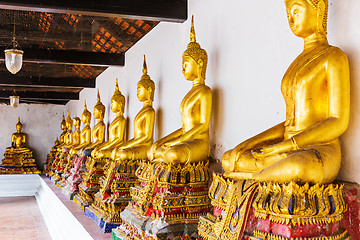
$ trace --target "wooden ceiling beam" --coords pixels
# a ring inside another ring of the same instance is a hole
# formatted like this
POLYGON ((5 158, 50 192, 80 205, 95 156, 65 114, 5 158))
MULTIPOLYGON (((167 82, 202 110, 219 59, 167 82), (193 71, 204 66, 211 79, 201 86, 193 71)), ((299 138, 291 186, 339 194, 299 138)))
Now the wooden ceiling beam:
POLYGON ((32 11, 54 13, 63 13, 110 17, 139 18, 145 20, 179 22, 184 22, 187 18, 187 0, 124 0, 120 1, 116 0, 83 0, 73 1, 67 0, 63 1, 57 0, 50 1, 46 0, 29 0, 25 1, 21 0, 9 0, 5 1, 0 1, 0 8, 3 9, 15 10, 32 11))
MULTIPOLYGON (((125 53, 111 53, 93 52, 89 52, 69 50, 40 49, 30 48, 22 48, 23 52, 24 50, 23 62, 42 63, 62 64, 79 65, 86 65, 107 67, 112 66, 124 66, 125 58, 125 53)), ((5 58, 4 54, 0 54, 0 61, 5 61, 5 58)), ((0 52, 4 51, 6 47, 0 47, 0 52)))
MULTIPOLYGON (((79 93, 77 92, 48 92, 50 91, 44 92, 40 92, 20 91, 16 91, 16 95, 20 97, 20 99, 27 100, 79 100, 79 93)), ((14 94, 14 92, 9 90, 0 90, 0 98, 4 99, 9 98, 9 96, 15 95, 14 94)))
MULTIPOLYGON (((70 101, 66 100, 26 100, 20 99, 20 103, 31 104, 49 104, 64 105, 68 103, 70 101)), ((0 99, 0 104, 5 104, 9 105, 10 103, 9 99, 0 99)))
POLYGON ((51 87, 74 88, 95 88, 95 78, 85 78, 65 77, 61 78, 43 77, 29 77, 13 75, 9 74, 0 74, 0 86, 20 86, 43 87, 51 87))

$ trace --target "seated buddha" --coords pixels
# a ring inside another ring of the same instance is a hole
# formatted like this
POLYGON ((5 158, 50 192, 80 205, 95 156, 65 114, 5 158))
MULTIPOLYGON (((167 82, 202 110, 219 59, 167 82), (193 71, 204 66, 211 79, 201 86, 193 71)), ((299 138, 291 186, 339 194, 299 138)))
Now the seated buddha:
POLYGON ((4 155, 5 157, 0 165, 0 173, 5 173, 5 174, 9 173, 14 174, 40 174, 40 172, 37 168, 35 161, 33 157, 33 151, 25 145, 27 140, 26 134, 22 133, 22 124, 19 116, 16 126, 17 132, 13 133, 11 139, 11 147, 6 148, 4 155))
POLYGON ((205 78, 207 63, 207 54, 205 50, 200 47, 196 40, 193 21, 192 23, 190 38, 191 42, 188 45, 182 57, 182 69, 185 79, 192 82, 192 88, 183 99, 180 106, 180 111, 182 118, 182 127, 170 134, 155 142, 151 147, 148 153, 148 158, 153 162, 160 162, 178 164, 183 164, 204 161, 206 161, 210 151, 209 130, 212 102, 212 93, 210 88, 205 85, 205 78))
POLYGON ((17 132, 13 133, 11 139, 11 147, 6 148, 5 154, 8 153, 17 153, 15 154, 30 152, 32 151, 30 149, 26 147, 26 134, 22 133, 22 124, 20 121, 20 116, 18 119, 18 123, 16 124, 16 128, 17 132))
POLYGON ((225 176, 235 179, 254 179, 258 181, 285 183, 290 181, 316 183, 331 183, 336 177, 339 171, 341 163, 341 154, 339 138, 347 129, 349 120, 350 100, 349 67, 346 55, 338 48, 328 44, 326 33, 328 4, 328 0, 285 0, 288 21, 292 31, 295 35, 304 39, 304 49, 288 68, 282 80, 281 89, 286 105, 286 121, 275 126, 241 143, 233 149, 226 152, 222 158, 222 164, 225 171, 225 176))
POLYGON ((119 90, 118 81, 116 78, 116 83, 115 90, 114 94, 111 99, 111 109, 116 115, 115 119, 111 123, 109 126, 109 140, 100 145, 93 150, 91 154, 93 157, 102 158, 110 158, 112 150, 116 147, 123 143, 124 139, 125 123, 125 119, 123 115, 124 111, 125 103, 125 98, 119 90))
POLYGON ((101 103, 99 91, 98 89, 97 96, 97 102, 95 106, 94 107, 94 118, 98 120, 97 124, 94 127, 92 131, 92 138, 93 140, 91 144, 87 146, 83 153, 86 156, 90 156, 92 151, 98 146, 104 142, 105 140, 105 135, 106 127, 104 122, 103 122, 105 111, 105 106, 101 103))
POLYGON ((78 153, 79 150, 81 156, 82 152, 82 150, 91 144, 91 129, 90 125, 91 117, 91 112, 87 110, 86 100, 84 103, 84 109, 82 115, 82 121, 85 125, 83 129, 81 131, 79 135, 79 144, 73 147, 70 151, 70 155, 74 155, 78 153))
POLYGON ((144 56, 143 75, 140 80, 137 84, 137 96, 139 101, 144 103, 142 108, 135 117, 134 122, 134 137, 126 142, 123 143, 112 151, 111 155, 112 159, 117 160, 134 160, 145 159, 147 156, 147 152, 153 142, 154 122, 155 115, 155 111, 152 105, 154 98, 155 85, 147 73, 147 69, 146 62, 144 56))

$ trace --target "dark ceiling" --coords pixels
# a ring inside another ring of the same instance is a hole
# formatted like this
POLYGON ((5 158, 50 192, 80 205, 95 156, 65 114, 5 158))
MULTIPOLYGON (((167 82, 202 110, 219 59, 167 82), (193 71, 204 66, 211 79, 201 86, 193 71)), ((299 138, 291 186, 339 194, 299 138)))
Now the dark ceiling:
POLYGON ((15 27, 15 37, 24 52, 22 69, 14 76, 5 68, 4 55, 0 53, 0 102, 9 103, 8 97, 15 92, 20 98, 20 102, 31 103, 65 104, 70 100, 79 100, 79 92, 84 88, 95 88, 95 78, 109 66, 123 66, 125 61, 125 52, 157 25, 161 21, 184 22, 187 17, 187 0, 128 0, 106 1, 102 0, 92 1, 82 1, 75 3, 71 1, 50 1, 30 0, 25 4, 20 1, 0 2, 0 52, 9 47, 13 37, 15 27))

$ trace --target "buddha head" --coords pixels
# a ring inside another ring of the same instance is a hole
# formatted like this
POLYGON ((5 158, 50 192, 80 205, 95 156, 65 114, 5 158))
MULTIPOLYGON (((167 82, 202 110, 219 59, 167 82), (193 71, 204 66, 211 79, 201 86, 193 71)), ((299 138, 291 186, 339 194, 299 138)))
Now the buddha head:
POLYGON ((80 128, 80 118, 79 117, 75 117, 74 119, 73 117, 73 124, 77 130, 78 129, 80 128))
POLYGON ((61 128, 64 132, 66 129, 66 123, 65 118, 63 113, 61 125, 61 128))
POLYGON ((327 22, 328 6, 328 0, 285 0, 287 15, 290 27, 293 33, 297 36, 303 38, 309 37, 315 33, 326 35, 327 22))
POLYGON ((115 113, 119 112, 123 113, 124 112, 125 102, 125 98, 121 93, 119 90, 118 81, 116 78, 116 82, 115 91, 112 97, 111 98, 111 110, 115 113))
POLYGON ((58 138, 56 138, 55 143, 55 145, 59 145, 59 143, 60 143, 58 138))
POLYGON ((147 73, 147 68, 145 56, 144 54, 143 70, 143 74, 140 81, 137 84, 137 96, 140 102, 148 101, 153 101, 154 99, 155 83, 151 80, 149 75, 147 73))
POLYGON ((22 129, 22 123, 20 122, 20 118, 19 116, 18 121, 16 125, 17 132, 20 133, 22 129))
POLYGON ((69 132, 70 131, 72 130, 72 125, 73 123, 71 117, 70 119, 69 111, 67 111, 66 126, 69 132))
POLYGON ((98 89, 97 94, 97 102, 95 106, 94 107, 94 115, 95 119, 100 119, 101 121, 104 117, 105 111, 105 107, 101 102, 99 91, 98 89))
POLYGON ((89 125, 90 124, 91 116, 91 112, 87 110, 86 99, 84 102, 84 109, 82 115, 82 121, 85 125, 89 125))
POLYGON ((196 37, 194 27, 194 17, 192 16, 190 35, 190 42, 187 47, 187 48, 184 52, 182 57, 183 61, 183 73, 186 79, 191 81, 199 77, 203 78, 204 80, 206 76, 206 72, 208 57, 206 51, 200 47, 200 44, 196 42, 196 37))

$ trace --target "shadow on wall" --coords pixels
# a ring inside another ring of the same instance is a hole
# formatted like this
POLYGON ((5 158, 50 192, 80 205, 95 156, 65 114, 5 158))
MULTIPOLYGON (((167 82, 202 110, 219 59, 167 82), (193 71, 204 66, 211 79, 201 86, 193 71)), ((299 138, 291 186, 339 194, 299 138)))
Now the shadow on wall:
POLYGON ((156 116, 155 121, 156 121, 155 125, 156 131, 156 139, 160 139, 164 136, 162 135, 163 133, 163 112, 162 108, 159 107, 156 111, 156 116))
POLYGON ((222 139, 223 121, 223 117, 224 113, 223 108, 223 90, 219 88, 213 88, 212 91, 213 96, 212 105, 212 112, 210 130, 211 128, 210 135, 211 133, 210 140, 210 156, 215 159, 219 162, 221 161, 221 157, 223 153, 223 148, 222 144, 218 144, 216 140, 222 139))

